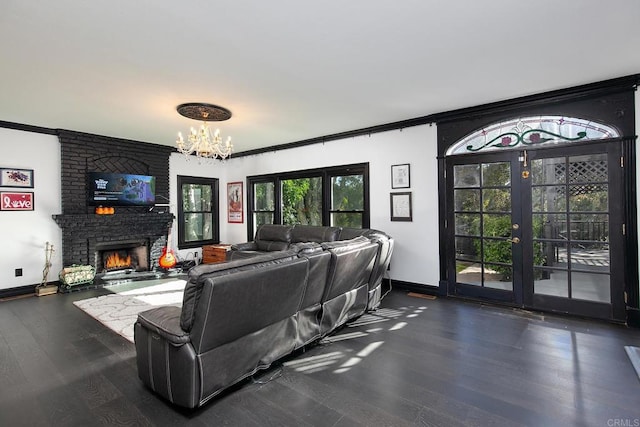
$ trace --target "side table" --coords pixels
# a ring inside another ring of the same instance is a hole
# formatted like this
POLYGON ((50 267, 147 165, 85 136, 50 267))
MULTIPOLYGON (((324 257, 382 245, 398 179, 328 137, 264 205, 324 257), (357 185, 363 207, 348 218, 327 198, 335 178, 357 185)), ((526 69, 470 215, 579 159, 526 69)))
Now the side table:
POLYGON ((227 244, 217 244, 211 245, 203 246, 202 251, 202 263, 207 264, 225 262, 226 260, 226 252, 230 249, 231 245, 227 244))

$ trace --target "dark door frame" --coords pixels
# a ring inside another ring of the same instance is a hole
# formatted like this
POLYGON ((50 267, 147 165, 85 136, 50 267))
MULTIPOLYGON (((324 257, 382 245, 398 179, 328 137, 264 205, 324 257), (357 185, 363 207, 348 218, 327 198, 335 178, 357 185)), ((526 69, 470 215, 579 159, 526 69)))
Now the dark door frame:
MULTIPOLYGON (((449 274, 453 273, 456 267, 454 213, 453 202, 448 206, 447 215, 447 294, 451 296, 461 296, 474 299, 504 303, 523 308, 557 312, 621 322, 626 320, 623 289, 616 289, 617 285, 625 283, 624 238, 622 231, 624 222, 623 201, 623 168, 620 161, 622 142, 620 138, 615 139, 527 149, 529 162, 539 158, 567 157, 588 154, 603 153, 607 155, 609 175, 609 210, 610 273, 611 303, 606 303, 565 298, 533 293, 533 254, 531 250, 532 237, 530 181, 521 180, 522 165, 519 159, 523 150, 516 149, 480 154, 469 154, 447 157, 447 176, 452 176, 454 166, 464 164, 484 164, 496 162, 509 162, 511 166, 511 187, 512 223, 518 223, 520 227, 510 237, 520 237, 521 243, 512 246, 513 290, 507 291, 456 282, 449 274)), ((453 179, 449 179, 447 185, 448 196, 454 193, 453 179)))
POLYGON ((443 113, 434 118, 438 128, 438 176, 442 177, 438 181, 440 229, 440 270, 439 295, 449 295, 447 271, 447 254, 448 230, 446 224, 449 200, 447 194, 448 180, 451 178, 446 176, 447 164, 445 153, 450 146, 469 134, 490 124, 520 116, 545 115, 562 115, 592 119, 616 127, 622 136, 622 160, 625 166, 622 171, 622 202, 623 216, 626 232, 623 237, 624 255, 625 298, 626 320, 627 324, 640 327, 640 293, 638 275, 638 229, 636 184, 635 147, 637 139, 635 125, 635 92, 639 79, 638 75, 616 79, 484 105, 443 113))

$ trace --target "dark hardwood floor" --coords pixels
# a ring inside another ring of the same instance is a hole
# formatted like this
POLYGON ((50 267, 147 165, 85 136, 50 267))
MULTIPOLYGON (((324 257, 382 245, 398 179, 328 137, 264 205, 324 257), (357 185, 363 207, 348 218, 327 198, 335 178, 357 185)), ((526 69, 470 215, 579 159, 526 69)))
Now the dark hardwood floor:
POLYGON ((250 380, 243 382, 196 411, 187 411, 169 405, 143 387, 137 377, 134 346, 75 307, 71 301, 92 297, 108 291, 90 290, 68 294, 23 298, 0 302, 0 426, 54 426, 134 425, 340 426, 461 426, 640 426, 640 382, 624 350, 625 345, 640 346, 640 331, 618 325, 540 314, 449 299, 430 300, 408 296, 403 290, 392 290, 376 313, 366 315, 314 346, 296 354, 250 380))

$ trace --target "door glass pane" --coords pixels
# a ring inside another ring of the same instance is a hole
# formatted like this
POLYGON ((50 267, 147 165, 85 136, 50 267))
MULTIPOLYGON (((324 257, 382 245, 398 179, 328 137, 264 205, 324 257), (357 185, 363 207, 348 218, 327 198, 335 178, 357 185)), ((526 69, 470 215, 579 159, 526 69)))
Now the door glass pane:
POLYGON ((511 215, 497 214, 483 214, 483 220, 482 235, 486 237, 499 237, 510 238, 512 231, 512 226, 511 215))
POLYGON ((455 215, 455 231, 456 235, 463 235, 480 236, 480 214, 472 214, 460 213, 455 215))
POLYGON ((282 220, 283 224, 297 224, 322 226, 322 177, 313 177, 311 178, 303 178, 283 180, 281 188, 282 194, 282 220))
POLYGON ((534 271, 534 293, 569 298, 568 273, 566 270, 556 270, 537 268, 534 271))
POLYGON ((608 221, 609 215, 605 214, 592 214, 585 213, 581 214, 572 214, 569 216, 571 225, 571 240, 583 240, 604 242, 609 240, 609 225, 608 221))
POLYGON ((454 208, 456 211, 473 212, 480 212, 480 190, 475 190, 463 189, 461 190, 454 190, 454 208))
POLYGON ((566 182, 566 160, 563 156, 562 158, 534 159, 531 163, 531 175, 532 185, 561 184, 566 182))
POLYGON ((498 262, 508 264, 512 264, 512 243, 506 240, 483 239, 483 250, 484 262, 498 262))
POLYGON ((567 239, 567 222, 565 214, 532 214, 533 236, 534 239, 567 239))
POLYGON ((611 303, 610 290, 609 275, 587 273, 583 272, 572 272, 572 297, 578 299, 601 302, 607 303, 611 303))
POLYGON ((533 212, 562 212, 566 210, 566 186, 534 186, 532 189, 532 208, 533 212))
POLYGON ((481 264, 470 262, 462 261, 458 260, 456 263, 456 268, 457 272, 456 276, 456 280, 458 283, 462 283, 470 285, 481 286, 482 284, 482 268, 481 264))
POLYGON ((569 186, 570 195, 569 199, 570 211, 575 212, 606 212, 608 209, 608 184, 583 184, 581 185, 573 185, 569 186))
POLYGON ((476 238, 456 237, 455 240, 455 244, 456 258, 463 261, 476 261, 476 262, 480 260, 481 240, 476 238))
POLYGON ((608 168, 607 155, 603 153, 595 154, 569 157, 569 183, 592 183, 599 182, 603 183, 608 181, 608 168))
POLYGON ((454 174, 454 188, 474 187, 478 187, 480 184, 480 164, 471 164, 469 165, 458 165, 454 166, 453 170, 454 174))
POLYGON ((604 272, 608 273, 610 264, 609 250, 609 246, 607 242, 596 242, 592 243, 573 243, 571 246, 571 265, 572 269, 580 270, 604 272))
POLYGON ((511 181, 511 172, 509 163, 490 163, 486 164, 482 164, 482 187, 495 186, 509 186, 511 181))
POLYGON ((485 264, 484 275, 483 273, 484 286, 488 288, 505 290, 509 291, 513 291, 512 272, 512 268, 508 266, 502 266, 487 264, 485 264))
POLYGON ((476 238, 456 237, 455 240, 456 266, 456 282, 481 286, 482 282, 482 265, 480 261, 481 240, 476 238))
POLYGON ((506 189, 485 189, 482 191, 483 203, 483 210, 486 212, 511 212, 511 192, 508 188, 506 189))
POLYGON ((567 269, 566 243, 549 241, 535 241, 533 247, 534 256, 533 265, 541 267, 543 266, 561 268, 567 269))

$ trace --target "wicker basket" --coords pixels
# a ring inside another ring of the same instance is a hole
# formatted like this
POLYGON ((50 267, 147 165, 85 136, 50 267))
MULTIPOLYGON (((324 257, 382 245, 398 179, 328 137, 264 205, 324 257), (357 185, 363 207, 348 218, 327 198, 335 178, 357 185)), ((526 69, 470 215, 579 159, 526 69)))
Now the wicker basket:
POLYGON ((71 265, 73 266, 63 268, 59 275, 59 279, 62 285, 63 286, 68 289, 74 286, 93 282, 95 275, 95 268, 90 265, 71 265))

